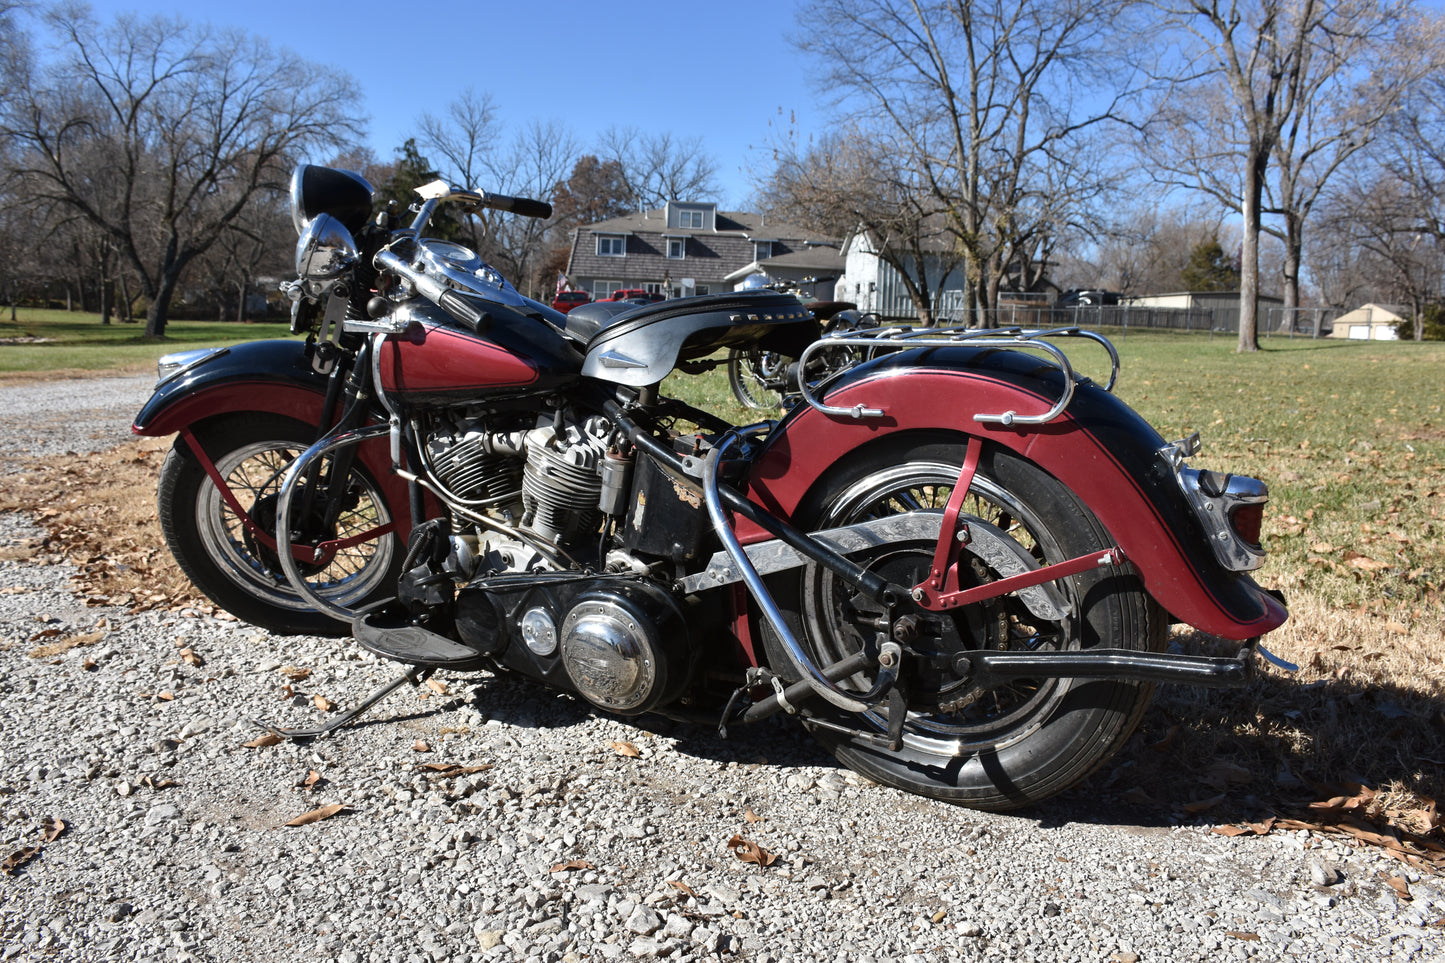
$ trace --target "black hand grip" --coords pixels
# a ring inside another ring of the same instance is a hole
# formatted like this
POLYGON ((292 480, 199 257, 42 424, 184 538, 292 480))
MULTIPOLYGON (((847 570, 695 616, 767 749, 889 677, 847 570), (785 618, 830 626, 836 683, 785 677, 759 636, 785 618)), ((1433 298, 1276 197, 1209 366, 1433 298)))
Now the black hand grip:
POLYGON ((479 334, 486 334, 491 326, 491 317, 470 299, 454 291, 449 290, 442 293, 438 301, 441 306, 479 334))
POLYGON ((533 218, 545 219, 550 218, 553 212, 552 206, 548 203, 531 199, 497 194, 487 194, 487 206, 499 210, 533 218))

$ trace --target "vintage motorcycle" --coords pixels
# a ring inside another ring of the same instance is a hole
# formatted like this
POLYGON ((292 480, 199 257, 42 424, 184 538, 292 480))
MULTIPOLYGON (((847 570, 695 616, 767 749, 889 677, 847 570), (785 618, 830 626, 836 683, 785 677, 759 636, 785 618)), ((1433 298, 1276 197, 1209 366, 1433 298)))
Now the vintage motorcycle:
POLYGON ((162 471, 158 504, 169 546, 198 586, 236 615, 281 632, 348 627, 360 645, 408 667, 402 677, 320 732, 353 718, 392 688, 438 669, 516 672, 622 716, 652 712, 730 727, 792 713, 844 764, 895 788, 980 808, 1009 810, 1073 786, 1124 744, 1159 681, 1235 686, 1251 678, 1260 636, 1286 620, 1283 601, 1254 582, 1267 489, 1258 480, 1188 468, 1198 437, 1170 444, 1111 393, 1119 360, 1106 339, 1079 330, 1007 331, 881 327, 826 336, 794 298, 760 290, 640 305, 597 303, 563 315, 524 297, 469 249, 423 234, 440 204, 547 217, 548 205, 433 182, 406 224, 393 208, 374 212, 371 186, 350 172, 303 165, 292 179, 292 207, 299 234, 293 329, 309 337, 170 356, 134 431, 179 435, 162 471), (798 402, 780 420, 737 426, 660 393, 665 376, 725 364, 729 348, 758 349, 810 361, 845 348, 859 361, 816 385, 801 378, 798 402), (1171 619, 1240 643, 1234 658, 1171 655, 1164 644, 1171 619), (1112 374, 1103 387, 1077 375, 1060 343, 1107 351, 1112 374))

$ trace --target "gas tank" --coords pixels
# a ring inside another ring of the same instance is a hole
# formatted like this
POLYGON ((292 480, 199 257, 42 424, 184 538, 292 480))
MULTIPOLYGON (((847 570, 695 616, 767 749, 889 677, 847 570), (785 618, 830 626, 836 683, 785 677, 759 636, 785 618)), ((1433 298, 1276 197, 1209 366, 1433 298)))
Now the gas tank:
POLYGON ((413 322, 405 335, 387 337, 381 344, 378 358, 381 384, 389 396, 407 405, 440 406, 470 401, 528 397, 557 390, 579 379, 582 355, 544 318, 525 315, 499 305, 488 313, 488 321, 481 333, 470 330, 433 305, 399 305, 392 319, 413 322))

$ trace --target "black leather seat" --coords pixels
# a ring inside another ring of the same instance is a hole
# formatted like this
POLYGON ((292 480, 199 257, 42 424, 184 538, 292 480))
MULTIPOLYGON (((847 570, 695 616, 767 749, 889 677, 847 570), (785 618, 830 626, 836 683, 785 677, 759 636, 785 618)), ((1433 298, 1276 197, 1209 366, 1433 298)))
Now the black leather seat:
POLYGON ((597 301, 578 306, 565 315, 565 325, 562 330, 565 335, 581 344, 585 345, 602 329, 622 317, 652 306, 655 302, 634 300, 622 301, 597 301))

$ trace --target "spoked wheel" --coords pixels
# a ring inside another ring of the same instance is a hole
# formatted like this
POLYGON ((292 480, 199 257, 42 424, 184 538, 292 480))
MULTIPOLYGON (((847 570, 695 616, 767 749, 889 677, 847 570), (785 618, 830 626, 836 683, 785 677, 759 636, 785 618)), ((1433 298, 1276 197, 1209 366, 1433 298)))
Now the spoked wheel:
MULTIPOLYGON (((1053 583, 1064 606, 1041 617, 1014 594, 945 614, 914 610, 916 637, 907 645, 901 681, 909 702, 900 752, 884 746, 890 720, 886 707, 855 716, 816 701, 810 705, 814 734, 845 764, 880 782, 919 794, 983 809, 1011 809, 1037 802, 1078 782, 1122 746, 1147 706, 1153 686, 1134 682, 1084 679, 1020 679, 985 691, 959 673, 971 650, 1047 651, 1104 647, 1142 650, 1161 647, 1167 620, 1126 569, 1105 568, 1053 583)), ((1107 535, 1092 514, 1067 488, 1032 464, 1003 450, 987 448, 962 509, 963 521, 1009 539, 1042 566, 1108 547, 1107 535)), ((943 511, 965 456, 962 444, 928 441, 866 452, 864 457, 836 471, 806 507, 809 527, 821 529, 909 511, 943 511)), ((798 613, 802 638, 819 666, 837 662, 876 638, 883 608, 822 567, 808 566, 796 580, 794 599, 777 598, 798 613)), ((933 542, 894 542, 853 557, 896 584, 911 586, 923 581, 933 558, 933 542)), ((965 549, 960 558, 960 588, 1003 577, 965 549)), ((861 674, 841 684, 860 693, 870 688, 873 678, 861 674)), ((775 641, 771 640, 773 666, 795 672, 775 641)))
MULTIPOLYGON (((248 526, 230 506, 194 455, 177 441, 162 470, 158 500, 161 523, 169 547, 187 576, 218 605, 245 621, 281 633, 343 634, 349 627, 315 610, 294 591, 281 568, 273 540, 279 493, 286 469, 309 445, 316 429, 303 423, 270 415, 242 414, 208 426, 199 439, 226 484, 253 524, 248 526)), ((376 481, 357 464, 336 492, 296 493, 296 502, 309 505, 294 522, 293 545, 321 549, 319 557, 309 554, 297 564, 313 591, 345 608, 356 609, 393 594, 402 554, 397 533, 385 530, 395 517, 376 481)), ((323 459, 320 477, 329 476, 329 459, 323 459)))
POLYGON ((778 353, 763 351, 755 347, 746 349, 731 348, 728 358, 728 368, 729 384, 736 399, 747 408, 758 410, 769 410, 778 408, 780 404, 780 390, 784 384, 788 359, 778 353))

